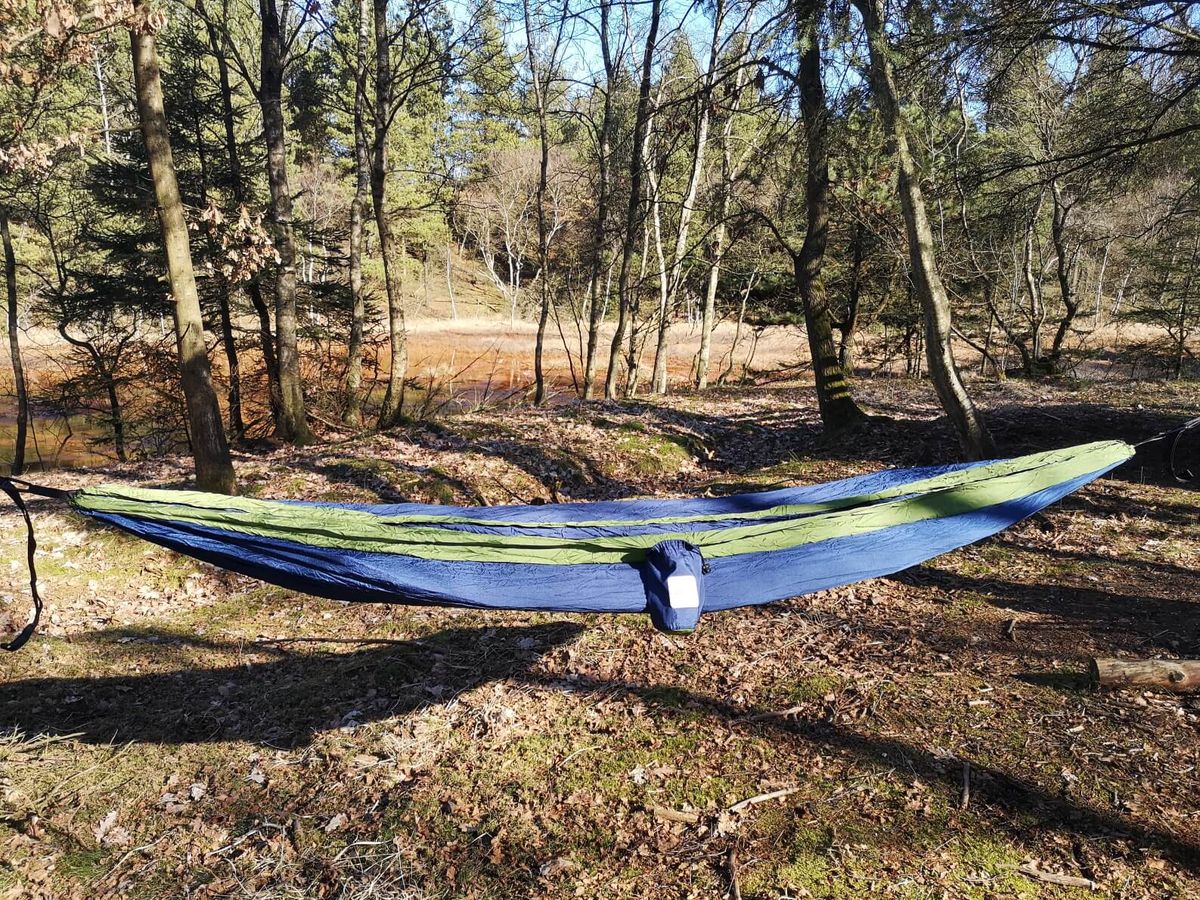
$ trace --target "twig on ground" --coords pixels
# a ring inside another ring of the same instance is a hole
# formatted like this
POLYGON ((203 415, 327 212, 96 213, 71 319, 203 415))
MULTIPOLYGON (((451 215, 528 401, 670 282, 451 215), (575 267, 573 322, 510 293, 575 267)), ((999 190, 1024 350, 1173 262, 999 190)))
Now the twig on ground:
POLYGON ((687 824, 698 824, 702 816, 698 813, 686 811, 682 811, 656 805, 651 807, 651 813, 657 818, 671 822, 687 824))
POLYGON ((1017 868, 1019 873, 1046 883, 1070 887, 1082 887, 1094 891, 1098 889, 1097 882, 1084 877, 1065 875, 1041 870, 1032 864, 1026 864, 1017 868))
POLYGON ((799 791, 799 787, 792 787, 786 788, 750 797, 736 803, 728 808, 727 812, 732 813, 738 813, 754 805, 776 799, 780 799, 791 795, 799 791))

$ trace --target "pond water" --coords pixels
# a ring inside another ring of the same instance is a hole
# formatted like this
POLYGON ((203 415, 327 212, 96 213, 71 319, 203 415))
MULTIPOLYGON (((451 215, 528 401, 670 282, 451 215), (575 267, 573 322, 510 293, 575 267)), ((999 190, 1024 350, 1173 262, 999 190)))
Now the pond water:
MULTIPOLYGON (((39 471, 51 469, 95 466, 112 462, 115 458, 111 453, 111 445, 97 445, 92 442, 100 431, 83 416, 74 416, 67 420, 60 416, 34 416, 31 421, 26 443, 26 471, 39 471)), ((10 473, 16 440, 16 417, 11 405, 0 403, 0 473, 10 473)))

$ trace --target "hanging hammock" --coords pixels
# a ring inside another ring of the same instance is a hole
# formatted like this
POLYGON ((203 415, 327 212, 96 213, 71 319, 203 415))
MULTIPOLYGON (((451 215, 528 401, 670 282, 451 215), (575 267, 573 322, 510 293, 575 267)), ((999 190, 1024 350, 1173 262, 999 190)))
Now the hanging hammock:
MULTIPOLYGON (((1130 459, 1136 450, 1121 441, 1103 441, 1006 460, 884 471, 825 484, 711 499, 627 501, 471 508, 416 504, 362 505, 261 500, 187 491, 101 486, 65 493, 16 482, 28 491, 64 497, 82 514, 183 554, 296 591, 337 600, 571 613, 648 613, 657 628, 671 632, 692 631, 702 613, 764 603, 893 573, 999 532, 1130 459)), ((13 481, 0 478, 0 486, 25 510, 13 481)), ((25 643, 37 618, 8 647, 25 643)))

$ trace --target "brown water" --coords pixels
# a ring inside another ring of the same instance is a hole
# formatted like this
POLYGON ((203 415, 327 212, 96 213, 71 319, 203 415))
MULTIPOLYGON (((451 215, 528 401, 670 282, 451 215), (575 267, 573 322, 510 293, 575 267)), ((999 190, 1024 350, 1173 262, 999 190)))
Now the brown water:
MULTIPOLYGON (((68 423, 61 417, 35 417, 31 421, 26 443, 25 463, 27 471, 95 466, 112 462, 114 457, 103 452, 112 445, 94 445, 89 441, 97 436, 98 430, 82 416, 73 416, 68 423)), ((10 472, 15 447, 16 435, 15 414, 4 404, 0 403, 0 472, 10 472)))

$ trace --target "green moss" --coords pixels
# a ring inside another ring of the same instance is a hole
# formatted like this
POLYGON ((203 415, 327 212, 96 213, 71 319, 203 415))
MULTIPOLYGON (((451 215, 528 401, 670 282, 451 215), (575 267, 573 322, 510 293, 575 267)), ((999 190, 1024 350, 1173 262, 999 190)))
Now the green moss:
POLYGON ((104 851, 96 849, 66 851, 58 860, 57 865, 58 872, 67 877, 86 884, 97 880, 106 874, 108 854, 104 851))
POLYGON ((955 871, 958 883, 957 888, 965 896, 982 900, 986 897, 1005 896, 1033 899, 1040 896, 1040 885, 1018 873, 1017 868, 1021 863, 1023 854, 1009 845, 984 837, 974 835, 954 843, 954 852, 959 864, 955 871), (986 886, 972 882, 981 876, 987 879, 986 886))
POLYGON ((621 460, 639 473, 645 475, 662 475, 676 473, 691 460, 691 454, 684 441, 647 432, 644 428, 631 425, 622 425, 614 430, 613 443, 620 452, 621 460))
POLYGON ((803 703, 817 701, 832 693, 836 693, 841 690, 843 683, 839 677, 829 674, 815 674, 798 680, 790 687, 789 696, 793 703, 803 703))

